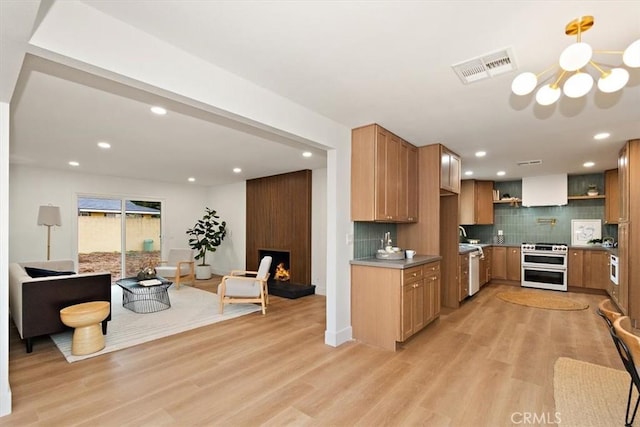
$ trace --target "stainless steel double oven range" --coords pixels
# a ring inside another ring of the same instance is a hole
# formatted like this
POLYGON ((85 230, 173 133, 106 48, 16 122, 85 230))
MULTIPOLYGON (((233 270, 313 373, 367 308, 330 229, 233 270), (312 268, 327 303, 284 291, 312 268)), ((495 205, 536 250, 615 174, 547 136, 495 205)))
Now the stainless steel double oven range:
POLYGON ((567 291, 567 262, 568 246, 565 244, 543 243, 523 243, 521 246, 521 287, 537 288, 560 291, 567 291))

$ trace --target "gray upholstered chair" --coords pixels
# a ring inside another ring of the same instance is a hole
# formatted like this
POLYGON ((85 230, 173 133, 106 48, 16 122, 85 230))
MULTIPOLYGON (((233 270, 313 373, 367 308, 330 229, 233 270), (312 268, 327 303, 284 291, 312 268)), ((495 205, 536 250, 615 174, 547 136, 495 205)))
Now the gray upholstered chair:
POLYGON ((173 278, 173 282, 179 290, 181 284, 186 281, 191 283, 193 285, 195 281, 195 273, 194 275, 195 265, 192 249, 170 249, 167 260, 160 262, 160 265, 156 266, 156 275, 169 279, 173 278))
POLYGON ((270 268, 272 260, 271 256, 264 256, 261 261, 257 272, 249 271, 235 270, 230 273, 230 275, 224 276, 218 288, 218 294, 220 302, 220 312, 222 315, 224 308, 224 304, 235 303, 260 303, 262 308, 262 314, 266 314, 266 307, 268 303, 268 294, 267 281, 270 274, 270 268))

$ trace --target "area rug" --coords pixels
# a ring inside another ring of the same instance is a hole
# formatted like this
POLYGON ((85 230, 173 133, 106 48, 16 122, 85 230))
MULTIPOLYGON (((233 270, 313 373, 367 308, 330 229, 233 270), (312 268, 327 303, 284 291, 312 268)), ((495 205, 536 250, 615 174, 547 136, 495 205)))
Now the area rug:
MULTIPOLYGON (((599 427, 620 426, 624 425, 627 397, 630 378, 627 372, 569 358, 561 357, 554 364, 554 396, 557 416, 560 420, 559 427, 585 427, 590 426, 599 427)), ((634 391, 633 403, 637 396, 634 391)), ((637 420, 633 426, 640 425, 637 420)))
POLYGON ((75 356, 71 354, 71 330, 50 336, 69 363, 70 363, 133 346, 203 326, 231 319, 261 310, 260 306, 253 304, 237 304, 225 305, 224 314, 219 314, 219 300, 217 294, 182 285, 179 291, 172 286, 168 291, 171 304, 171 308, 159 312, 144 314, 138 314, 122 307, 122 289, 118 286, 112 286, 112 319, 109 323, 105 341, 106 347, 98 352, 82 356, 75 356))
POLYGON ((569 298, 556 295, 552 293, 542 292, 534 292, 520 291, 518 292, 500 292, 495 295, 499 298, 504 301, 512 303, 531 307, 558 310, 582 310, 587 309, 590 305, 573 300, 569 298))

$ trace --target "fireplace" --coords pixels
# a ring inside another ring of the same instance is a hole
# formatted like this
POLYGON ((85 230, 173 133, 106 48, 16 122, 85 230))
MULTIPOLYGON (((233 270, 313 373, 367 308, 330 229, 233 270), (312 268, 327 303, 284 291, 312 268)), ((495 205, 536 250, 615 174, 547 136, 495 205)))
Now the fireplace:
POLYGON ((304 296, 313 294, 315 290, 315 285, 295 283, 296 277, 291 275, 291 256, 290 251, 277 250, 271 249, 258 249, 258 263, 265 256, 271 256, 272 260, 269 273, 268 286, 269 294, 289 298, 298 298, 304 296))

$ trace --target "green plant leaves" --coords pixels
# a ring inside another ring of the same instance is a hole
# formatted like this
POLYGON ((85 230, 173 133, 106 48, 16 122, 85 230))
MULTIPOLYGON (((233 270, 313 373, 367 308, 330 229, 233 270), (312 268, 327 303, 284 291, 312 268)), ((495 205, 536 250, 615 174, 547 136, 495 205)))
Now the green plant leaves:
POLYGON ((187 230, 186 234, 191 236, 188 240, 189 246, 196 251, 195 260, 202 260, 201 265, 206 265, 205 257, 207 251, 211 252, 215 252, 217 248, 222 242, 226 234, 226 221, 218 221, 220 218, 215 210, 206 207, 204 216, 196 222, 193 228, 187 230))

